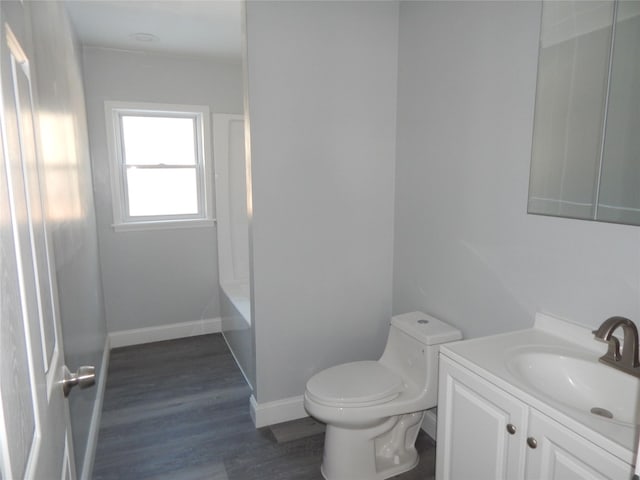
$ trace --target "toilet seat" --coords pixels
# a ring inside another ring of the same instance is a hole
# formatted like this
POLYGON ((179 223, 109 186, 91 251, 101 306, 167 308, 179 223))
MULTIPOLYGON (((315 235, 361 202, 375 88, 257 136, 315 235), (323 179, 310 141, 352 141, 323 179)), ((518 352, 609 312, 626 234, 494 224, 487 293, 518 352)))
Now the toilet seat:
POLYGON ((404 385, 403 378, 377 361, 360 361, 340 365, 326 369, 313 376, 307 384, 307 395, 314 401, 328 406, 359 407, 376 405, 390 401, 397 397, 403 391, 404 385))

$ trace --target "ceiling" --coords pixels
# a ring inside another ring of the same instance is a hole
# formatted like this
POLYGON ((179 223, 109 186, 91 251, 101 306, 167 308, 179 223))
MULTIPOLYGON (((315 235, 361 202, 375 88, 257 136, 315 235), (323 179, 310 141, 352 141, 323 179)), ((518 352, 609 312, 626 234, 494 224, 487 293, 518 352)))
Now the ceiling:
POLYGON ((241 20, 242 0, 184 0, 176 1, 160 0, 109 1, 97 0, 66 0, 65 4, 75 30, 81 43, 86 46, 96 46, 121 49, 168 53, 184 55, 213 57, 237 60, 241 59, 241 20))

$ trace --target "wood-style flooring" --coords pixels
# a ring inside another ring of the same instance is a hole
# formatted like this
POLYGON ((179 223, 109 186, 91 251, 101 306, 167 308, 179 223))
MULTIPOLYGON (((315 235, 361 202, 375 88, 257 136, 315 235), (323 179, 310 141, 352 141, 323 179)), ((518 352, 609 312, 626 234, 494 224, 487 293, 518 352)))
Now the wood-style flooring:
MULTIPOLYGON (((313 420, 302 420, 302 425, 277 430, 269 428, 255 429, 249 414, 249 389, 221 335, 215 334, 114 349, 111 354, 93 476, 97 480, 111 479, 232 480, 322 480, 320 472, 324 435, 317 425, 304 437, 305 421, 309 425, 313 420)), ((422 431, 417 442, 421 463, 413 470, 394 478, 400 480, 428 480, 434 477, 435 445, 422 431)))

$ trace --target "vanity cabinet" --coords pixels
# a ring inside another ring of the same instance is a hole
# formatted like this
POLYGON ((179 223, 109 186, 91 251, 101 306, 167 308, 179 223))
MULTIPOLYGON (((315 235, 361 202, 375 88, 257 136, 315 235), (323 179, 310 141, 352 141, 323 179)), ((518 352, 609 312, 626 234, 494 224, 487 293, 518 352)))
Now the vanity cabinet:
POLYGON ((633 473, 630 465, 607 452, 595 444, 574 433, 554 420, 534 409, 530 409, 529 419, 527 432, 528 438, 535 439, 537 445, 535 449, 527 448, 525 480, 572 480, 631 479, 633 473))
POLYGON ((529 406, 524 402, 446 356, 440 355, 436 480, 520 480, 585 480, 598 479, 627 480, 633 475, 631 466, 593 443, 578 435, 546 415, 529 406))
POLYGON ((440 361, 440 376, 438 414, 436 478, 443 480, 483 479, 510 480, 523 477, 524 471, 523 444, 526 440, 524 427, 527 419, 527 409, 521 402, 472 373, 441 356, 440 361))

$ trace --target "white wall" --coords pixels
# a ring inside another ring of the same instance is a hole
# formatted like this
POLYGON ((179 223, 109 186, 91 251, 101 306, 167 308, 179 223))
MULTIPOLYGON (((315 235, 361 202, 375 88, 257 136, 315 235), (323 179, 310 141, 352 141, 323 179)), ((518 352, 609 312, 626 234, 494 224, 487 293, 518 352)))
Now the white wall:
POLYGON ((242 73, 240 64, 217 62, 211 59, 166 56, 84 47, 84 76, 95 189, 101 266, 103 274, 107 323, 109 332, 214 318, 220 316, 216 248, 216 235, 214 227, 127 232, 114 232, 111 226, 113 222, 104 111, 104 100, 209 105, 211 112, 230 113, 242 113, 242 73))
POLYGON ((247 5, 249 108, 251 127, 251 163, 253 207, 252 230, 253 315, 256 347, 256 399, 261 403, 303 394, 308 377, 323 368, 347 361, 377 358, 382 353, 391 312, 391 296, 398 6, 396 2, 286 2, 250 1, 247 5))
MULTIPOLYGON (((249 272, 249 252, 247 206, 245 138, 244 137, 244 115, 213 114, 215 173, 215 185, 218 252, 218 270, 220 285, 226 287, 246 286, 245 298, 248 298, 249 272)), ((230 296, 234 293, 228 292, 230 296)))
POLYGON ((594 328, 610 315, 624 315, 640 322, 640 228, 526 214, 540 12, 540 2, 401 2, 400 10, 398 129, 396 178, 393 309, 397 313, 419 308, 461 328, 466 338, 532 326, 535 311, 544 311, 594 328))
MULTIPOLYGON (((41 150, 47 191, 46 204, 47 221, 52 231, 63 338, 66 365, 73 371, 80 365, 96 365, 98 378, 106 374, 101 365, 106 333, 106 326, 98 259, 98 248, 82 78, 80 68, 80 51, 63 8, 58 2, 34 2, 30 4, 35 56, 34 54, 38 104, 38 115, 41 150)), ((69 399, 77 473, 82 471, 86 450, 97 388, 83 390, 75 389, 69 399)))

